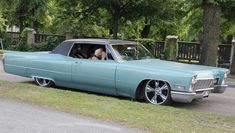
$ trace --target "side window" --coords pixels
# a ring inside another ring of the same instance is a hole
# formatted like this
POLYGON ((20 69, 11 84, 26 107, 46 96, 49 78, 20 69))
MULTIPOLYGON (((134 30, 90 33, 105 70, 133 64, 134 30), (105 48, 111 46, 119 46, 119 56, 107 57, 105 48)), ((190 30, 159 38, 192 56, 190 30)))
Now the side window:
POLYGON ((113 55, 112 57, 111 51, 107 48, 106 47, 107 59, 110 60, 114 60, 113 55))
POLYGON ((96 60, 114 60, 113 56, 112 56, 111 52, 107 47, 106 49, 106 45, 102 44, 89 44, 77 43, 77 44, 75 43, 71 49, 69 56, 75 58, 85 59, 96 60))
POLYGON ((81 48, 81 44, 74 44, 70 51, 69 56, 75 58, 82 58, 78 55, 78 51, 79 52, 81 48))
POLYGON ((90 53, 91 55, 90 49, 92 45, 90 44, 75 43, 71 49, 69 56, 75 58, 85 59, 89 59, 90 57, 90 53))
POLYGON ((92 46, 91 50, 92 48, 91 52, 92 50, 91 58, 89 59, 96 60, 107 60, 106 53, 107 52, 106 49, 105 45, 101 44, 93 44, 93 48, 92 46))

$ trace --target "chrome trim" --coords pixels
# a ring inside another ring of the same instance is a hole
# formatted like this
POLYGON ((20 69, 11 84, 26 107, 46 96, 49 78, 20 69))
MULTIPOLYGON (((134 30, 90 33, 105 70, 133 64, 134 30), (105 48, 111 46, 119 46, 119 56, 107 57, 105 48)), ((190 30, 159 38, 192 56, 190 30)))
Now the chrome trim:
POLYGON ((193 91, 197 92, 200 91, 208 90, 209 88, 213 89, 214 78, 198 78, 200 79, 196 79, 196 83, 195 84, 191 84, 192 90, 193 91))
POLYGON ((215 85, 213 90, 210 92, 215 93, 224 93, 226 89, 228 86, 229 85, 215 85))
POLYGON ((69 56, 71 52, 71 51, 75 44, 75 43, 74 41, 70 48, 67 54, 68 57, 71 57, 69 56))
POLYGON ((173 101, 178 102, 188 103, 192 101, 194 98, 196 94, 197 93, 187 93, 183 92, 171 91, 171 97, 173 101))
POLYGON ((55 84, 55 80, 51 78, 47 77, 37 76, 33 75, 30 77, 34 79, 37 78, 44 79, 53 81, 55 84))
POLYGON ((115 58, 117 62, 121 62, 121 60, 120 60, 115 52, 114 48, 111 46, 114 44, 110 44, 109 46, 111 51, 112 54, 113 52, 114 58, 115 58))
POLYGON ((119 61, 116 54, 113 49, 111 45, 107 44, 106 45, 107 47, 111 53, 111 54, 113 57, 115 62, 119 62, 119 61))
POLYGON ((204 91, 213 90, 215 88, 204 88, 206 89, 202 89, 194 90, 197 92, 204 91))
POLYGON ((209 96, 210 92, 213 88, 212 89, 210 88, 206 89, 204 91, 196 92, 188 93, 190 92, 185 92, 171 91, 171 97, 173 101, 178 102, 189 103, 191 102, 195 99, 201 99, 209 96))
POLYGON ((213 78, 199 78, 197 79, 195 80, 206 80, 215 79, 213 78))

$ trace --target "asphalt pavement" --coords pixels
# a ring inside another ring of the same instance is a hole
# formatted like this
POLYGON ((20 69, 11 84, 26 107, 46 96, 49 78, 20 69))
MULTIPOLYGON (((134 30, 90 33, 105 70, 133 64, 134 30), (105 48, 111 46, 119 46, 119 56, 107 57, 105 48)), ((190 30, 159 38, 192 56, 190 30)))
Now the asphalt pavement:
POLYGON ((75 116, 62 112, 55 111, 24 103, 12 100, 0 99, 0 133, 143 133, 143 131, 136 129, 126 128, 119 125, 115 123, 111 122, 102 121, 86 117, 80 116, 75 116))

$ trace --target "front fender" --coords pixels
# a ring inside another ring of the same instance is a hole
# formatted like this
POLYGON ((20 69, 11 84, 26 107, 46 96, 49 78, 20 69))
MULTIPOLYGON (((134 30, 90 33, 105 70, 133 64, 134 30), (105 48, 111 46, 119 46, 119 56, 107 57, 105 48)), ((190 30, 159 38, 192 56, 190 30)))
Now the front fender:
POLYGON ((189 87, 191 83, 191 79, 194 74, 192 73, 186 73, 171 71, 167 71, 156 69, 142 68, 134 66, 126 65, 119 65, 117 66, 116 75, 116 87, 118 95, 126 96, 134 98, 135 97, 135 93, 139 85, 143 80, 147 80, 151 79, 164 81, 168 83, 171 88, 171 90, 177 90, 177 88, 175 88, 175 85, 180 85, 185 87, 185 91, 188 91, 189 87))

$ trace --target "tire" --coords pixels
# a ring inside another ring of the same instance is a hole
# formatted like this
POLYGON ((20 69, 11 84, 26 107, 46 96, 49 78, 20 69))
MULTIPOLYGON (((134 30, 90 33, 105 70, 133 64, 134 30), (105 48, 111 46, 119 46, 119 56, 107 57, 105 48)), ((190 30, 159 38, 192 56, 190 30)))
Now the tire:
POLYGON ((157 105, 170 105, 172 103, 170 89, 171 91, 169 84, 167 82, 163 81, 153 80, 149 80, 144 86, 144 88, 143 95, 146 102, 149 103, 157 105))
POLYGON ((37 77, 34 78, 36 83, 38 86, 47 87, 52 87, 54 84, 54 82, 50 80, 41 78, 35 78, 37 77))

